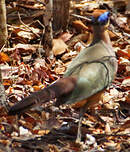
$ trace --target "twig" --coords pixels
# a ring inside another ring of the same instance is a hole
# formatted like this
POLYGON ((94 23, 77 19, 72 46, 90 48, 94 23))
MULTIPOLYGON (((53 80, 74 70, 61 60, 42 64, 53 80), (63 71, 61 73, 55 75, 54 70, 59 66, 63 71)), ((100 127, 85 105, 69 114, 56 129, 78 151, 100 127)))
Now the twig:
POLYGON ((20 13, 18 11, 18 16, 21 23, 22 24, 26 27, 34 34, 39 38, 40 38, 40 35, 39 35, 32 30, 32 29, 21 20, 20 13))
POLYGON ((125 37, 129 35, 124 34, 123 30, 122 33, 124 36, 120 36, 114 31, 109 27, 108 29, 117 36, 120 37, 116 42, 118 42, 123 39, 129 43, 127 44, 130 44, 129 39, 128 41, 125 37))

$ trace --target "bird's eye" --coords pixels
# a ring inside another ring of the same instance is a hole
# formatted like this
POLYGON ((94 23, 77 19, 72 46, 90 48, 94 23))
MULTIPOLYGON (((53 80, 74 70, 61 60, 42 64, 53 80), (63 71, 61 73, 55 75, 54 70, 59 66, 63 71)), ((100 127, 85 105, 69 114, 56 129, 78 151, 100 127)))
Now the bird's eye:
POLYGON ((109 18, 110 12, 106 12, 102 14, 98 17, 98 23, 102 24, 106 24, 109 18))

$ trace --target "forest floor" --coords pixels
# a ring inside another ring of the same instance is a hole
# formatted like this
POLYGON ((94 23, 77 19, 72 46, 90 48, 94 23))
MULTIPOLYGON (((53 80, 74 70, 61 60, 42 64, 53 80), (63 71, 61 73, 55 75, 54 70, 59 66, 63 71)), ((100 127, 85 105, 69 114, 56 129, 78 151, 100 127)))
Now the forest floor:
POLYGON ((7 103, 0 105, 0 152, 83 152, 126 152, 130 151, 130 96, 129 92, 130 88, 130 19, 130 11, 126 8, 128 4, 124 3, 120 6, 120 2, 114 5, 112 0, 106 1, 104 0, 102 4, 100 4, 96 1, 89 2, 85 1, 80 1, 80 3, 71 2, 71 13, 76 13, 83 14, 84 10, 87 12, 92 13, 94 9, 105 8, 112 13, 109 29, 109 33, 118 61, 118 71, 115 79, 111 86, 104 92, 103 99, 94 110, 86 111, 82 124, 82 143, 80 144, 75 143, 79 118, 79 109, 72 108, 70 105, 63 105, 59 107, 53 106, 53 101, 44 104, 39 107, 31 109, 20 116, 8 116, 6 109, 30 94, 32 92, 37 91, 47 86, 63 76, 67 66, 78 53, 84 48, 90 44, 91 38, 90 30, 88 26, 85 26, 75 17, 71 15, 68 27, 65 33, 61 31, 58 35, 54 37, 52 50, 54 55, 52 59, 45 58, 41 43, 41 38, 43 34, 43 26, 41 22, 41 12, 44 8, 41 4, 40 6, 41 10, 38 10, 39 6, 36 2, 32 0, 32 2, 22 0, 14 2, 10 1, 7 5, 8 33, 9 33, 8 42, 8 47, 4 47, 0 53, 0 64, 5 91, 7 98, 7 103), (37 16, 32 19, 35 13, 37 16), (17 10, 19 10, 19 16, 17 10))

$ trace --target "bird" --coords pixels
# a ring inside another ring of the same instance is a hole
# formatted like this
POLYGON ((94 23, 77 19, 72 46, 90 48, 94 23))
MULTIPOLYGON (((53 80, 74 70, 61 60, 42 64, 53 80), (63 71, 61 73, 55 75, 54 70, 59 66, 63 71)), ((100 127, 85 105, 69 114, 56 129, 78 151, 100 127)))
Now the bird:
POLYGON ((110 13, 106 10, 95 10, 89 18, 89 23, 92 28, 93 34, 93 39, 90 45, 82 50, 72 61, 68 67, 62 78, 59 79, 55 82, 39 91, 35 92, 18 102, 10 108, 8 114, 13 115, 20 114, 33 107, 41 104, 47 102, 52 99, 56 99, 55 105, 58 106, 65 104, 78 105, 80 109, 78 128, 76 142, 80 143, 81 139, 81 125, 83 116, 87 109, 93 107, 93 105, 98 104, 101 97, 105 90, 110 86, 116 75, 117 69, 117 61, 115 53, 113 49, 109 35, 107 29, 109 23, 110 17, 110 13))

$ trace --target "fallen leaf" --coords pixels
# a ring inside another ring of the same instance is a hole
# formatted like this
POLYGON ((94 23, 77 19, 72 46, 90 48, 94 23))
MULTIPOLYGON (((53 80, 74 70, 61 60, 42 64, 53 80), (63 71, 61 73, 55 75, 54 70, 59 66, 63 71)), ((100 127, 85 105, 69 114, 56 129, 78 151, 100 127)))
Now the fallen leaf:
POLYGON ((130 120, 127 120, 125 123, 120 126, 120 131, 122 131, 126 129, 130 129, 130 120))
POLYGON ((65 32, 61 34, 59 38, 62 39, 64 42, 68 42, 66 41, 70 40, 70 38, 74 35, 68 32, 65 32))
POLYGON ((130 86, 130 77, 127 77, 123 80, 122 85, 129 86, 130 86))
POLYGON ((26 129, 21 126, 19 128, 20 135, 27 135, 25 136, 31 135, 31 132, 27 129, 26 129))
POLYGON ((73 21, 72 25, 79 31, 83 30, 88 31, 89 31, 89 28, 80 20, 76 20, 74 21, 73 21))
POLYGON ((111 134, 112 133, 111 130, 110 126, 108 122, 106 122, 105 129, 106 134, 111 134))
POLYGON ((41 88, 39 86, 35 85, 33 87, 34 91, 39 91, 41 88))
POLYGON ((53 39, 53 46, 52 50, 55 56, 60 55, 66 52, 66 51, 68 47, 62 39, 53 39))
POLYGON ((47 134, 51 131, 49 130, 39 130, 37 133, 37 134, 42 136, 47 134))
POLYGON ((120 50, 117 51, 117 56, 120 57, 127 58, 125 59, 130 59, 130 53, 126 51, 120 50))
POLYGON ((9 56, 5 53, 4 52, 0 52, 0 64, 5 62, 9 62, 10 60, 9 56))
POLYGON ((36 47, 32 45, 28 44, 22 44, 20 43, 16 45, 15 48, 19 50, 20 53, 32 53, 36 52, 36 47))

